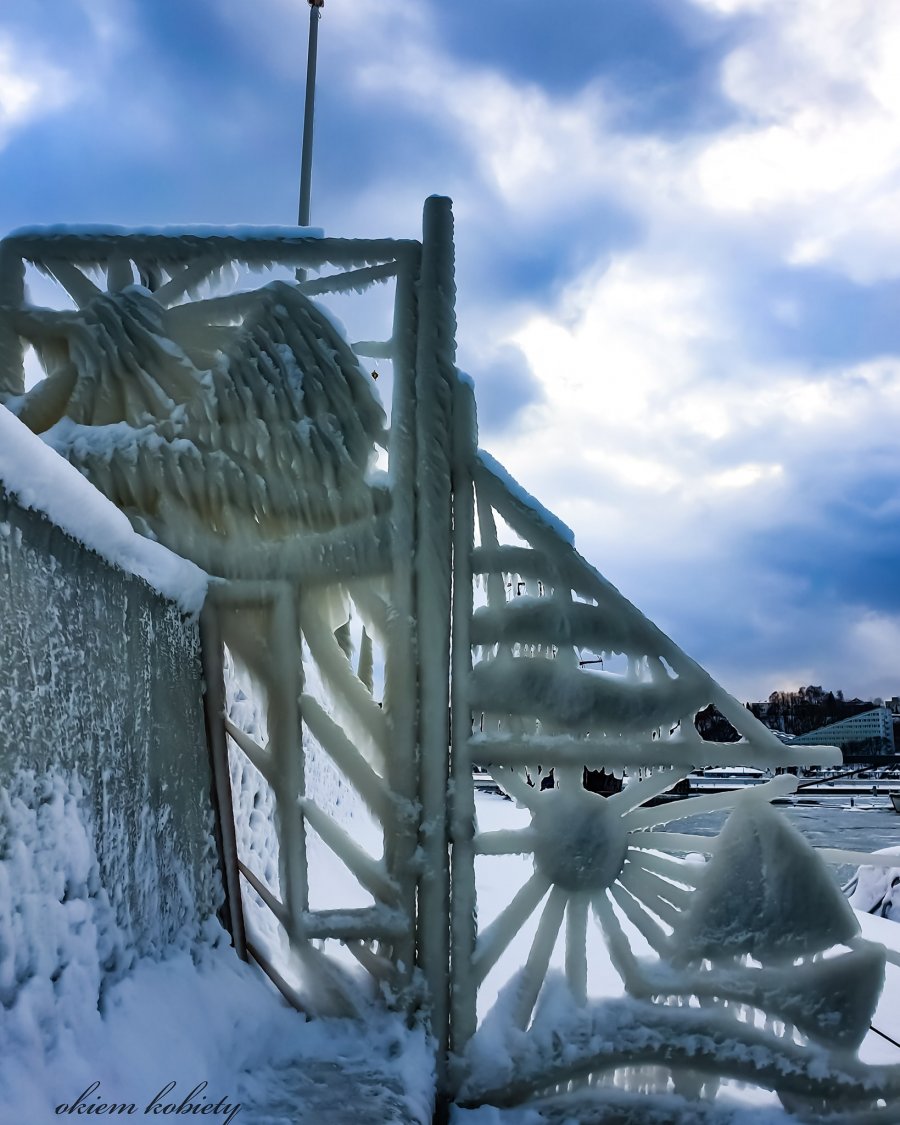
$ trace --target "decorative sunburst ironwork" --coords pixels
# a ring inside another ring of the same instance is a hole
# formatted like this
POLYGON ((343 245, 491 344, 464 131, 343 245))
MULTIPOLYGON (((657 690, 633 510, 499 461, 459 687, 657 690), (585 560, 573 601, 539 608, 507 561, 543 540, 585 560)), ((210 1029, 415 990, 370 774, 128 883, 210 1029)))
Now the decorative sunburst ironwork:
POLYGON ((465 636, 471 656, 455 667, 453 1046, 461 1063, 459 1096, 467 1105, 532 1103, 551 1119, 565 1119, 576 1091, 584 1120, 607 1120, 600 1111, 611 1088, 620 1114, 628 1089, 638 1097, 714 1097, 723 1077, 773 1090, 802 1117, 821 1113, 826 1097, 840 1111, 886 1121, 900 1089, 900 1072, 866 1069, 856 1057, 883 987, 886 957, 883 947, 862 940, 857 920, 824 861, 866 863, 867 855, 812 848, 772 802, 788 800, 799 779, 787 772, 744 789, 677 801, 670 792, 693 771, 707 766, 756 766, 770 771, 840 759, 835 748, 786 748, 577 554, 565 529, 486 456, 472 449, 468 482, 455 492, 457 524, 479 529, 468 555, 457 549, 457 647, 465 636), (478 831, 470 776, 476 762, 528 815, 520 828, 478 831), (508 886, 503 907, 484 928, 478 927, 479 857, 525 856, 520 885, 508 886), (591 995, 588 975, 599 942, 622 985, 622 1000, 591 995), (710 703, 726 716, 741 737, 725 745, 702 738, 693 720, 710 703), (723 828, 713 836, 680 831, 678 822, 705 813, 727 814, 723 828), (625 775, 622 790, 604 797, 585 788, 589 770, 625 775), (511 970, 502 960, 512 947, 524 963, 511 970))

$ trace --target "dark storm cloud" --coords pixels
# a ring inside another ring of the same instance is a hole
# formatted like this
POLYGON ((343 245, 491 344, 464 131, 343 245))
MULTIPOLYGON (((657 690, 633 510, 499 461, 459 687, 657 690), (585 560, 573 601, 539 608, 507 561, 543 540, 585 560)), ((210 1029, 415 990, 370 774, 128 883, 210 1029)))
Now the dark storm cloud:
POLYGON ((600 78, 620 95, 616 124, 625 130, 665 132, 719 128, 735 115, 734 107, 721 93, 717 79, 718 63, 737 36, 734 22, 711 18, 700 12, 654 0, 632 0, 625 4, 603 0, 578 0, 560 5, 523 4, 517 0, 499 0, 487 5, 446 4, 438 9, 439 27, 453 53, 476 64, 492 67, 518 81, 538 83, 553 94, 569 94, 600 78))
MULTIPOLYGON (((519 349, 512 345, 503 345, 487 356, 478 359, 476 389, 479 425, 482 431, 503 432, 513 426, 519 412, 539 399, 542 394, 541 388, 530 369, 527 359, 519 349)), ((466 367, 467 350, 464 343, 460 349, 459 360, 466 367)))

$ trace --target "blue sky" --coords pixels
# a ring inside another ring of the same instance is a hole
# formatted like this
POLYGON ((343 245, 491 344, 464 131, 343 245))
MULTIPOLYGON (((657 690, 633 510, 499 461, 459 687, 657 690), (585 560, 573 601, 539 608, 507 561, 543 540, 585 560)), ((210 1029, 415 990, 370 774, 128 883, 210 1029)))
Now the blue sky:
MULTIPOLYGON (((491 0, 479 5, 413 0, 391 6, 371 0, 328 0, 322 20, 313 221, 333 234, 416 236, 424 197, 438 191, 454 198, 457 227, 460 363, 476 378, 483 444, 575 530, 579 547, 625 593, 743 700, 812 682, 862 695, 900 693, 900 11, 868 0, 570 0, 553 5, 524 0, 491 0)), ((0 15, 0 230, 41 223, 290 223, 295 221, 308 5, 294 0, 26 0, 0 15)))

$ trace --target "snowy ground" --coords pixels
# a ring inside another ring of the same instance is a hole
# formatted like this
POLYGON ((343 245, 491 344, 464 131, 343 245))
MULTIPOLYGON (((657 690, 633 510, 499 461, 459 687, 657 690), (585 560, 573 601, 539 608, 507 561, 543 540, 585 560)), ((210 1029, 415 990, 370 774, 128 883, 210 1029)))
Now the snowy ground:
MULTIPOLYGON (((331 1125, 430 1120, 432 1065, 423 1031, 406 1029, 398 1019, 374 1010, 366 1024, 332 1021, 307 1022, 288 1008, 256 970, 239 962, 214 926, 203 938, 159 961, 139 960, 103 992, 102 1013, 97 1008, 97 976, 78 964, 77 933, 67 939, 63 928, 46 929, 54 904, 33 886, 29 935, 38 952, 31 967, 33 987, 10 1007, 0 1008, 0 1124, 33 1125, 84 1112, 89 1104, 134 1104, 134 1117, 167 1113, 203 1111, 214 1121, 232 1120, 263 1125, 305 1121, 331 1125), (64 990, 41 979, 46 971, 68 981, 64 990), (40 955, 42 933, 52 948, 40 955), (74 944, 69 954, 61 947, 67 940, 74 944)), ((510 885, 521 883, 526 858, 503 856, 479 860, 479 914, 484 923, 507 901, 510 885)), ((772 1099, 734 1088, 735 1125, 767 1125, 790 1120, 772 1099)), ((453 1110, 453 1125, 535 1125, 540 1119, 530 1110, 498 1110, 453 1110)), ((887 985, 873 1023, 900 1042, 900 969, 889 965, 887 985)), ((478 812, 481 828, 516 827, 526 815, 502 798, 479 795, 478 812)), ((613 995, 621 991, 597 929, 590 949, 593 993, 613 995)), ((526 957, 531 937, 527 926, 491 976, 498 984, 526 957)), ((900 929, 895 922, 862 915, 864 935, 900 948, 900 929)), ((900 1049, 871 1034, 860 1052, 866 1061, 898 1063, 900 1049)), ((7 895, 12 871, 10 856, 0 857, 0 890, 7 895)), ((664 1122, 668 1111, 662 1098, 655 1112, 648 1102, 646 1122, 664 1122)), ((82 926, 97 926, 99 915, 83 912, 82 926)), ((0 943, 17 935, 0 927, 0 943)), ((0 947, 0 970, 10 960, 0 947)), ((0 989, 11 984, 9 964, 0 989)))
POLYGON ((72 778, 54 775, 36 788, 25 779, 20 787, 29 800, 0 792, 0 1125, 38 1125, 72 1115, 114 1115, 141 1116, 204 1114, 205 1119, 279 1125, 310 1121, 352 1125, 431 1121, 433 1061, 423 1029, 408 1029, 400 1018, 373 1008, 365 1022, 331 1021, 308 1022, 291 1009, 258 970, 238 960, 218 922, 189 920, 163 958, 135 958, 133 941, 118 920, 99 873, 89 809, 79 800, 80 788, 72 778))
POLYGON ((241 963, 224 943, 194 953, 180 952, 162 962, 142 961, 105 998, 103 1015, 87 1008, 62 1028, 52 1049, 42 1046, 40 1028, 24 1035, 21 1023, 0 1033, 5 1042, 0 1063, 0 1120, 6 1125, 49 1122, 98 1082, 82 1103, 135 1104, 137 1116, 165 1112, 152 1106, 172 1104, 215 1105, 211 1119, 272 1124, 304 1121, 371 1123, 430 1120, 431 1064, 423 1033, 407 1031, 397 1019, 374 1013, 366 1028, 343 1021, 307 1022, 288 1008, 254 969, 241 963))

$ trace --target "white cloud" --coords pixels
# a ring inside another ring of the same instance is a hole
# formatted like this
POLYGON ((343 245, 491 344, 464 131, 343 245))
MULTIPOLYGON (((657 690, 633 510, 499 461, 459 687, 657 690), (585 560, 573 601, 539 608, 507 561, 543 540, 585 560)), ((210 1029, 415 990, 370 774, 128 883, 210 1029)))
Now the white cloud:
MULTIPOLYGON (((527 356, 531 367, 543 387, 548 410, 584 421, 597 415, 599 421, 622 432, 638 430, 660 417, 661 395, 667 402, 699 376, 700 352, 695 346, 701 336, 713 337, 718 331, 705 316, 709 298, 703 278, 685 271, 670 276, 635 255, 615 261, 607 272, 590 273, 568 286, 556 308, 531 317, 511 338, 527 356)), ((701 432, 719 432, 724 420, 714 410, 703 409, 694 428, 691 411, 681 411, 680 423, 701 432)))
POLYGON ((488 67, 464 64, 446 53, 424 19, 417 20, 411 29, 403 27, 387 52, 369 48, 352 69, 353 80, 367 97, 378 96, 387 105, 397 100, 451 134, 473 160, 476 175, 458 201, 460 213, 486 209, 492 202, 501 204, 507 216, 532 223, 555 219, 557 212, 604 195, 625 198, 637 186, 653 181, 658 189, 671 172, 670 147, 650 136, 618 136, 610 125, 612 98, 599 80, 570 95, 552 94, 537 82, 518 82, 488 67))
POLYGON ((751 211, 776 206, 792 206, 850 192, 856 194, 862 185, 885 181, 895 169, 900 148, 896 134, 897 123, 885 114, 836 114, 829 109, 818 108, 795 113, 788 122, 736 134, 712 144, 698 160, 699 178, 707 200, 714 207, 726 210, 751 211))
POLYGON ((489 207, 489 195, 502 205, 508 221, 537 223, 590 201, 613 199, 642 216, 653 236, 663 241, 726 232, 768 243, 786 263, 827 263, 864 282, 900 273, 900 66, 900 6, 860 0, 798 0, 790 5, 742 0, 696 0, 722 14, 753 13, 743 40, 723 60, 721 88, 743 113, 740 121, 720 134, 676 140, 618 132, 611 122, 617 96, 599 80, 572 94, 562 94, 451 58, 437 41, 422 8, 388 53, 375 48, 356 58, 352 79, 365 93, 403 102, 448 131, 471 154, 477 175, 459 201, 461 212, 489 207))
POLYGON ((900 650, 900 615, 862 610, 849 624, 847 645, 839 655, 841 674, 848 685, 850 693, 863 696, 878 695, 883 699, 898 694, 897 654, 900 650))
POLYGON ((759 559, 734 556, 755 532, 823 525, 829 505, 849 496, 873 468, 872 446, 881 445, 879 469, 900 476, 900 452, 887 437, 900 429, 900 356, 814 371, 797 362, 777 369, 752 363, 735 351, 725 369, 721 357, 734 330, 719 306, 714 276, 669 267, 649 255, 633 254, 604 272, 587 275, 564 291, 555 306, 531 315, 508 338, 523 351, 544 395, 522 411, 514 433, 485 434, 485 442, 530 489, 574 527, 588 555, 602 542, 608 558, 610 536, 624 537, 612 550, 618 566, 663 543, 668 557, 729 558, 733 586, 759 559))
POLYGON ((0 33, 0 146, 6 144, 14 133, 32 122, 57 110, 75 96, 77 85, 70 74, 36 56, 10 35, 0 33))
POLYGON ((717 14, 731 16, 738 14, 755 13, 778 6, 778 0, 692 0, 696 5, 707 9, 717 14))
POLYGON ((791 5, 698 0, 720 11, 754 10, 758 17, 748 38, 724 61, 722 88, 744 113, 744 119, 722 136, 713 139, 697 160, 697 179, 705 204, 717 211, 757 216, 764 222, 779 218, 786 223, 784 257, 799 264, 827 263, 864 282, 899 274, 900 233, 895 218, 900 201, 900 10, 895 4, 873 4, 868 0, 799 0, 791 5))
POLYGON ((105 52, 110 55, 133 40, 134 5, 135 0, 75 0, 83 17, 91 29, 95 42, 101 45, 105 52))
POLYGON ((422 4, 412 6, 415 18, 401 26, 387 51, 385 24, 367 2, 352 17, 365 28, 365 50, 354 49, 346 72, 361 96, 411 108, 451 136, 473 159, 468 182, 455 181, 459 217, 475 221, 496 203, 503 207, 504 221, 526 231, 578 208, 612 200, 638 216, 650 238, 685 252, 687 243, 741 239, 766 246, 786 264, 830 264, 862 283, 900 274, 900 56, 900 6, 860 0, 798 0, 790 5, 742 0, 694 0, 722 14, 753 14, 742 39, 723 60, 721 88, 742 113, 739 122, 718 133, 675 139, 618 131, 613 117, 620 95, 599 80, 567 95, 450 56, 438 39, 422 4))
POLYGON ((663 540, 672 554, 697 550, 691 536, 718 510, 726 529, 735 492, 748 493, 745 505, 768 506, 774 491, 783 487, 780 459, 739 440, 747 410, 756 410, 753 373, 732 372, 714 391, 711 358, 727 338, 729 326, 717 306, 712 280, 698 271, 674 270, 648 256, 634 255, 614 263, 606 272, 589 273, 564 291, 555 307, 530 316, 510 338, 524 353, 544 395, 541 401, 523 410, 517 432, 485 438, 509 468, 575 528, 589 553, 598 527, 614 528, 628 540, 621 557, 663 540))
POLYGON ((748 462, 720 472, 712 474, 709 478, 710 486, 717 489, 730 490, 739 490, 749 488, 767 479, 776 478, 783 474, 783 465, 775 463, 760 463, 748 462))
MULTIPOLYGON (((0 26, 0 146, 5 145, 13 135, 41 119, 70 109, 78 103, 87 102, 92 93, 101 100, 109 96, 110 75, 123 66, 126 49, 133 44, 134 0, 70 0, 64 30, 25 10, 18 31, 0 26)), ((141 128, 140 112, 128 118, 131 129, 141 128)), ((119 102, 119 116, 126 117, 119 102)), ((91 108, 97 120, 97 105, 91 108)))

